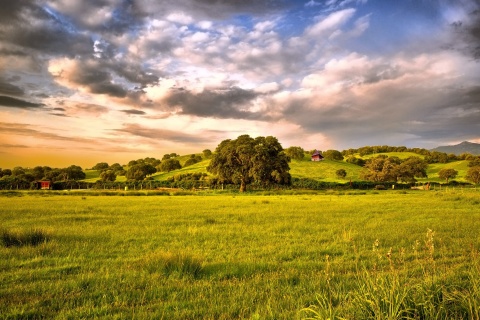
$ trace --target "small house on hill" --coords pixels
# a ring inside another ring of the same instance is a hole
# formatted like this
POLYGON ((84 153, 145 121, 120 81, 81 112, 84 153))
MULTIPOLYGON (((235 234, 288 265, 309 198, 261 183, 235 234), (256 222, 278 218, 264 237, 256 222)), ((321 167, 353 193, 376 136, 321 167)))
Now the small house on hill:
POLYGON ((46 181, 38 181, 37 184, 37 188, 43 190, 48 190, 52 189, 52 182, 50 181, 44 180, 46 181))
POLYGON ((315 150, 311 157, 311 161, 320 161, 324 160, 324 157, 323 156, 319 151, 315 150))

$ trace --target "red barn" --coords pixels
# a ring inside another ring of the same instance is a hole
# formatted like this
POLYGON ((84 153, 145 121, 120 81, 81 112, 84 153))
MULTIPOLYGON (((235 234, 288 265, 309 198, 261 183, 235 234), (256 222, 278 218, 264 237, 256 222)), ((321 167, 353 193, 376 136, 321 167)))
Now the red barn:
POLYGON ((44 190, 48 190, 52 188, 52 184, 51 181, 39 181, 38 184, 38 188, 44 190))
POLYGON ((311 157, 311 161, 320 161, 324 160, 324 158, 319 151, 315 150, 311 157))

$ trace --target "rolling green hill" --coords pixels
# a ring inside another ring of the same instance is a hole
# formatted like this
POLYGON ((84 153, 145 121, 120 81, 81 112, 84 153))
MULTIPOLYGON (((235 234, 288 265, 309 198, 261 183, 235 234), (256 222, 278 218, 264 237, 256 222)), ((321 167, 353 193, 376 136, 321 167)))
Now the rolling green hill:
POLYGON ((290 164, 290 174, 295 178, 307 178, 329 182, 345 182, 350 180, 359 180, 359 175, 362 168, 359 166, 342 161, 325 160, 317 162, 313 162, 309 160, 292 160, 290 164), (341 179, 336 176, 336 170, 343 169, 348 173, 345 179, 341 179))
MULTIPOLYGON (((293 178, 308 178, 319 181, 344 183, 348 181, 359 181, 362 167, 343 161, 326 160, 318 162, 311 162, 309 156, 305 156, 304 160, 292 160, 290 163, 290 172, 293 178), (347 177, 343 179, 336 177, 336 171, 343 168, 347 173, 347 177)), ((465 178, 468 168, 468 161, 464 160, 446 163, 430 164, 427 170, 428 178, 417 179, 421 182, 437 182, 442 183, 446 182, 438 177, 438 172, 444 168, 451 168, 458 171, 458 175, 454 180, 461 182, 466 182, 465 178)), ((208 173, 206 169, 210 162, 209 158, 198 163, 169 172, 162 172, 156 173, 151 177, 155 180, 163 181, 171 177, 179 174, 196 173, 208 173)), ((390 153, 380 153, 389 157, 396 157, 403 159, 414 156, 424 159, 424 156, 409 152, 392 152, 390 153)), ((91 182, 96 182, 99 178, 99 172, 95 170, 86 170, 87 177, 84 181, 91 182)), ((183 166, 186 160, 190 158, 190 155, 184 155, 177 158, 183 166)), ((357 153, 356 157, 365 159, 372 158, 381 154, 368 155, 361 157, 357 153)), ((117 181, 125 181, 125 177, 117 177, 117 181)))
POLYGON ((422 159, 426 158, 425 157, 424 155, 420 155, 412 152, 391 152, 389 153, 379 153, 366 155, 362 157, 361 158, 358 154, 354 156, 358 157, 356 158, 368 159, 379 156, 380 155, 385 155, 389 157, 397 157, 401 159, 405 159, 411 157, 418 157, 422 159))

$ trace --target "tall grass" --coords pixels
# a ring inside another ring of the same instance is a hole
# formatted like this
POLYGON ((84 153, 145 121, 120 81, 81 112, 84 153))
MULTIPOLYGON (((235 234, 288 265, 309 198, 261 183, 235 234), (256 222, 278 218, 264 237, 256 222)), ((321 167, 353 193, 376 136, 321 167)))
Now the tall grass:
POLYGON ((4 247, 13 247, 32 246, 36 246, 46 242, 50 239, 50 235, 46 231, 39 229, 30 229, 25 231, 21 231, 1 230, 0 233, 1 242, 4 247))
MULTIPOLYGON (((480 262, 478 250, 471 250, 469 267, 455 275, 445 273, 443 270, 447 270, 448 266, 438 265, 435 260, 435 251, 434 232, 428 228, 421 252, 417 252, 419 248, 418 242, 414 243, 412 257, 415 261, 414 265, 408 268, 404 268, 404 261, 405 251, 401 249, 399 258, 393 257, 392 248, 381 254, 388 263, 384 263, 383 267, 376 262, 371 269, 364 267, 356 271, 354 278, 350 282, 351 287, 348 291, 336 284, 328 284, 328 291, 322 290, 314 304, 301 310, 306 319, 389 319, 480 319, 480 262), (343 304, 328 298, 332 296, 343 297, 343 304)), ((373 246, 373 251, 379 254, 377 240, 373 246)), ((445 260, 441 264, 448 264, 445 260)))
POLYGON ((480 213, 478 209, 478 192, 399 192, 391 190, 386 192, 355 194, 336 192, 276 193, 245 195, 229 193, 190 196, 130 197, 48 194, 33 193, 19 197, 3 197, 0 202, 0 226, 6 230, 49 230, 47 241, 37 246, 0 246, 0 318, 40 318, 237 319, 365 318, 408 317, 415 319, 478 317, 479 288, 480 213))

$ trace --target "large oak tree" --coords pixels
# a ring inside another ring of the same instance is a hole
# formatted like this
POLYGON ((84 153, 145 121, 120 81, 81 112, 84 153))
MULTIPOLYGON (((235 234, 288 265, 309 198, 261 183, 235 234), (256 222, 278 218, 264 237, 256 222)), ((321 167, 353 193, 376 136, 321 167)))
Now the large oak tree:
POLYGON ((291 184, 290 169, 288 163, 290 159, 285 153, 281 145, 275 137, 270 136, 253 138, 248 135, 241 135, 237 139, 233 140, 228 139, 221 142, 217 147, 214 153, 210 164, 206 169, 211 173, 217 175, 220 181, 228 183, 236 183, 240 184, 240 192, 246 191, 247 185, 253 182, 257 182, 264 185, 277 184, 291 184))

